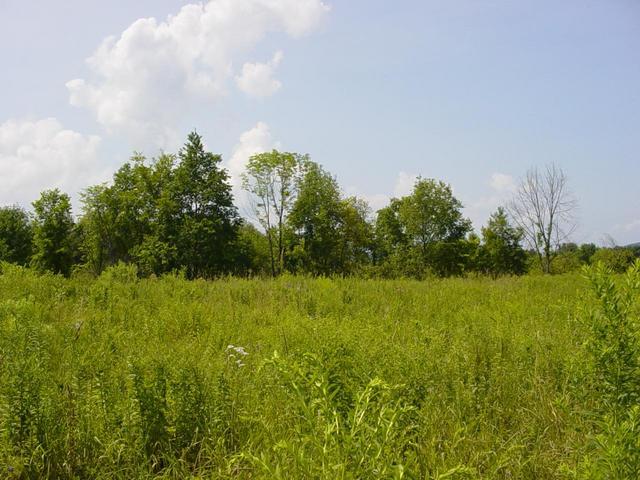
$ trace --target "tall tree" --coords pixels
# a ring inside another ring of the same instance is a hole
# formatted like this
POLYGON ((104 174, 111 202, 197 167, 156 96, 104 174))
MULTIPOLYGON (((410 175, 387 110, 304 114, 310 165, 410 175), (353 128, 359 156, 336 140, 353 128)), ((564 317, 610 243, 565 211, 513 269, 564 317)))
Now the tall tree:
POLYGON ((469 220, 464 218, 462 214, 462 203, 454 197, 450 186, 444 182, 431 179, 418 178, 410 195, 402 199, 398 211, 399 219, 412 243, 420 249, 426 258, 428 251, 428 247, 438 242, 447 242, 461 240, 471 229, 471 224, 469 220))
POLYGON ((0 208, 0 261, 5 261, 22 265, 28 264, 32 251, 32 240, 33 234, 29 217, 26 211, 17 206, 8 206, 0 208))
POLYGON ((371 263, 375 246, 374 241, 373 226, 369 223, 368 218, 370 214, 370 209, 368 203, 364 200, 353 196, 345 199, 341 200, 340 211, 341 220, 338 231, 339 245, 339 265, 343 273, 353 273, 363 265, 371 263))
POLYGON ((57 189, 42 192, 40 198, 33 202, 34 212, 33 228, 34 232, 34 250, 31 263, 37 268, 67 275, 70 273, 74 257, 74 246, 73 235, 74 223, 71 212, 71 205, 69 196, 57 189))
POLYGON ((285 230, 288 215, 296 199, 301 171, 303 167, 308 160, 308 156, 289 152, 280 152, 274 149, 270 152, 261 153, 251 157, 242 178, 243 182, 243 188, 253 195, 252 210, 257 220, 263 228, 268 241, 272 276, 283 271, 285 263, 285 230))
POLYGON ((474 255, 475 242, 466 242, 465 236, 471 229, 471 222, 462 216, 462 204, 453 194, 450 186, 443 182, 419 177, 415 183, 412 193, 405 197, 392 199, 388 206, 378 211, 375 228, 375 240, 374 259, 380 273, 385 276, 409 276, 420 278, 431 272, 441 276, 464 273, 470 260, 474 255))
POLYGON ((521 229, 510 225, 505 211, 503 207, 499 207, 491 216, 486 227, 482 227, 483 244, 481 250, 482 263, 485 271, 495 278, 500 275, 509 274, 521 274, 525 272, 526 266, 526 253, 520 243, 524 234, 521 229))
POLYGON ((289 215, 289 224, 297 234, 299 240, 298 251, 298 257, 304 270, 316 274, 329 274, 335 271, 336 252, 338 243, 337 232, 340 221, 341 202, 339 189, 336 179, 315 162, 308 162, 305 167, 305 172, 300 181, 298 196, 289 215))
POLYGON ((544 273, 550 273, 552 262, 560 245, 567 240, 575 228, 574 214, 578 203, 568 190, 568 180, 562 169, 553 164, 546 167, 543 173, 536 168, 530 169, 522 180, 513 198, 507 207, 510 214, 517 226, 521 228, 529 245, 536 253, 541 266, 544 273))
POLYGON ((289 225, 297 237, 298 243, 294 250, 294 257, 299 263, 299 269, 317 275, 344 274, 352 273, 360 263, 368 260, 372 235, 366 219, 368 207, 362 200, 341 198, 339 186, 335 178, 316 163, 308 161, 305 166, 305 172, 300 182, 298 195, 289 216, 289 225))
POLYGON ((399 217, 399 212, 401 200, 396 198, 392 198, 389 205, 379 210, 376 217, 375 224, 375 239, 374 262, 378 264, 382 262, 399 251, 407 248, 409 242, 407 237, 406 230, 399 217))
POLYGON ((83 194, 83 215, 81 222, 84 234, 83 248, 86 261, 96 274, 106 267, 120 261, 137 263, 140 273, 161 273, 175 267, 175 249, 172 245, 173 239, 173 222, 176 208, 170 197, 170 189, 173 176, 174 156, 163 154, 149 164, 141 154, 135 155, 114 174, 112 184, 89 187, 83 194))
POLYGON ((176 245, 180 264, 186 267, 189 277, 210 277, 230 269, 234 254, 233 249, 240 221, 233 199, 227 171, 220 166, 221 156, 205 151, 201 137, 193 131, 178 155, 179 163, 175 171, 172 188, 173 200, 177 207, 176 221, 177 233, 177 241, 176 245))

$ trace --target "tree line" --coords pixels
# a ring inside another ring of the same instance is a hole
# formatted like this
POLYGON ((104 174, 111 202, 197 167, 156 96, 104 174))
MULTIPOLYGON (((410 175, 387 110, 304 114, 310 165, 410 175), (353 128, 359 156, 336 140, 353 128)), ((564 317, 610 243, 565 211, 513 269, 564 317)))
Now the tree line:
POLYGON ((0 207, 0 260, 66 275, 79 271, 97 275, 107 268, 121 262, 135 265, 141 277, 179 271, 188 278, 212 278, 223 275, 279 275, 286 272, 315 275, 355 275, 390 278, 464 275, 469 274, 518 275, 534 269, 547 273, 570 270, 599 258, 615 269, 625 269, 637 253, 629 249, 598 249, 594 244, 577 245, 566 242, 571 229, 569 219, 575 204, 567 194, 565 173, 553 166, 542 172, 530 170, 509 205, 497 209, 477 236, 449 185, 439 180, 418 177, 409 195, 391 200, 389 205, 373 213, 364 199, 343 196, 336 178, 306 155, 275 150, 250 157, 241 181, 249 199, 250 220, 241 218, 233 198, 229 175, 222 165, 222 156, 206 151, 200 136, 193 131, 177 154, 164 153, 150 161, 137 152, 114 173, 112 182, 89 187, 81 194, 82 214, 74 220, 69 196, 57 189, 43 191, 30 213, 17 206, 0 207))

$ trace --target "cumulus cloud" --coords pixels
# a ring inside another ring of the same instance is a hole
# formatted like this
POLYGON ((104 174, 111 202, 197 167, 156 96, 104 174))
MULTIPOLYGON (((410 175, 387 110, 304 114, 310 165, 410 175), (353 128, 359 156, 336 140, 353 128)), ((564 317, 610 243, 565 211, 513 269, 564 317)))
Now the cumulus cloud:
MULTIPOLYGON (((269 33, 281 31, 294 38, 309 33, 317 27, 330 8, 320 0, 212 0, 208 2, 184 5, 178 13, 161 22, 153 18, 138 19, 118 36, 107 38, 87 61, 92 76, 90 80, 79 78, 67 82, 71 105, 88 108, 108 131, 122 131, 137 139, 149 140, 157 146, 165 147, 173 134, 172 128, 189 109, 208 101, 214 100, 227 93, 229 80, 234 78, 234 63, 244 60, 254 47, 269 33)), ((275 92, 280 86, 280 82, 273 78, 273 73, 283 56, 279 51, 268 64, 245 63, 237 81, 238 87, 250 95, 264 96, 275 92)))
POLYGON ((0 125, 0 186, 0 204, 11 204, 16 203, 26 206, 39 197, 40 191, 51 188, 59 188, 69 194, 74 194, 90 184, 103 180, 105 176, 104 170, 99 166, 98 155, 101 139, 94 135, 86 135, 64 128, 55 117, 33 121, 8 120, 0 125))
POLYGON ((249 96, 258 98, 270 96, 280 89, 282 85, 280 81, 273 78, 274 71, 280 63, 283 57, 282 51, 277 51, 269 63, 245 63, 242 68, 242 74, 236 77, 236 82, 239 89, 249 96))

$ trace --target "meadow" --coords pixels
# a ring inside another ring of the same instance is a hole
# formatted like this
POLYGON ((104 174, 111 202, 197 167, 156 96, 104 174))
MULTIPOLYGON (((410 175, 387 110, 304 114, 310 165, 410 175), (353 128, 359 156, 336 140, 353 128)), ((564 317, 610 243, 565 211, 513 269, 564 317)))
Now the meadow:
POLYGON ((3 264, 0 279, 0 478, 167 478, 310 479, 403 478, 410 479, 623 478, 639 465, 636 353, 639 273, 615 277, 599 271, 590 281, 581 274, 490 279, 376 280, 284 276, 276 279, 222 279, 214 281, 189 281, 174 275, 138 280, 134 268, 121 265, 109 269, 96 279, 78 277, 70 279, 3 264))

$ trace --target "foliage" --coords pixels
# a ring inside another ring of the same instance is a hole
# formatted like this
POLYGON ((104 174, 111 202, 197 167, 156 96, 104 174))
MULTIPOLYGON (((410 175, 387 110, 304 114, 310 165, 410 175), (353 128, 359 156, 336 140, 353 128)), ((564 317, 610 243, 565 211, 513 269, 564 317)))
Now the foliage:
POLYGON ((368 258, 368 249, 371 237, 366 217, 369 210, 365 203, 354 198, 342 200, 336 179, 315 162, 307 162, 298 189, 298 195, 289 215, 289 225, 295 235, 294 248, 291 254, 292 269, 307 272, 317 275, 344 274, 352 273, 358 264, 368 258))
POLYGON ((482 228, 483 243, 481 256, 482 268, 494 278, 507 274, 521 274, 525 272, 526 259, 526 255, 520 244, 523 236, 522 230, 511 225, 508 220, 507 215, 504 209, 501 206, 496 212, 492 214, 488 222, 487 226, 482 228))
POLYGON ((286 246, 286 231, 288 216, 293 206, 297 196, 301 172, 308 161, 308 156, 295 153, 273 151, 257 154, 250 158, 243 176, 243 188, 253 195, 253 213, 264 230, 268 241, 270 258, 271 270, 273 276, 284 271, 286 246))
POLYGON ((430 272, 440 276, 459 275, 465 271, 468 258, 472 255, 474 244, 465 241, 464 236, 471 231, 471 222, 462 216, 462 203, 454 197, 450 185, 431 179, 418 178, 411 195, 398 199, 392 199, 389 206, 380 210, 376 222, 376 248, 374 257, 380 263, 382 272, 388 271, 393 276, 409 275, 421 279, 430 272), (388 268, 393 264, 411 266, 407 269, 388 268))
POLYGON ((617 273, 624 273, 633 263, 635 258, 636 258, 631 249, 619 247, 612 248, 599 248, 591 257, 591 263, 601 263, 611 270, 617 273))
POLYGON ((98 274, 104 269, 121 261, 136 263, 144 274, 159 274, 176 266, 176 248, 173 239, 175 235, 172 220, 176 208, 170 196, 169 188, 173 177, 174 157, 170 155, 162 155, 156 160, 148 164, 143 156, 136 154, 114 174, 111 186, 99 185, 87 188, 82 197, 84 212, 80 223, 84 229, 85 235, 83 245, 85 260, 92 271, 98 274))
POLYGON ((374 251, 374 261, 379 264, 383 262, 394 254, 400 251, 407 250, 409 246, 409 240, 399 216, 399 210, 402 202, 398 199, 394 198, 390 202, 388 206, 381 209, 377 212, 375 227, 375 231, 376 247, 374 251))
POLYGON ((240 223, 236 208, 233 203, 233 199, 227 171, 220 167, 221 157, 205 151, 201 138, 196 132, 189 133, 187 142, 178 154, 179 160, 171 187, 172 198, 177 206, 177 211, 174 219, 176 232, 176 246, 179 265, 186 267, 189 278, 211 277, 230 269, 233 256, 229 254, 237 236, 237 229, 240 223))
POLYGON ((399 220, 409 240, 410 244, 419 247, 424 252, 431 245, 437 242, 448 242, 462 239, 471 229, 470 221, 462 216, 462 203, 454 197, 450 186, 438 180, 418 178, 410 195, 401 199, 398 211, 399 220))
POLYGON ((122 261, 136 264, 141 275, 158 275, 183 267, 190 278, 215 276, 233 270, 239 254, 237 250, 237 230, 241 223, 234 205, 226 171, 220 167, 221 157, 205 151, 200 136, 193 131, 178 156, 163 154, 149 164, 142 155, 136 154, 114 174, 112 184, 89 187, 83 194, 84 213, 80 223, 83 230, 83 251, 86 263, 96 275, 107 267, 122 261))
POLYGON ((592 243, 586 243, 580 245, 577 250, 578 258, 582 264, 590 264, 594 255, 598 249, 596 245, 592 243))
POLYGON ((462 204, 453 194, 451 186, 441 181, 418 177, 410 195, 392 200, 374 215, 364 199, 343 196, 336 178, 306 155, 274 150, 252 156, 242 177, 244 187, 251 196, 253 214, 263 232, 241 219, 234 204, 228 173, 222 166, 221 156, 206 151, 201 137, 193 131, 177 155, 163 153, 150 161, 137 152, 115 172, 111 182, 88 187, 82 194, 83 212, 75 224, 69 210, 46 228, 40 216, 31 222, 28 214, 17 207, 0 208, 0 260, 26 264, 25 258, 40 269, 97 276, 106 269, 121 262, 133 264, 142 278, 180 272, 190 279, 218 277, 231 274, 245 276, 292 273, 319 276, 358 276, 364 278, 426 278, 475 275, 489 275, 495 279, 502 275, 539 271, 550 273, 576 272, 582 265, 601 261, 617 272, 623 272, 636 256, 632 248, 599 249, 593 244, 559 243, 567 234, 559 223, 570 218, 574 203, 567 192, 564 172, 552 166, 543 175, 534 170, 528 173, 515 201, 509 206, 514 227, 501 207, 482 230, 482 241, 472 230, 471 222, 462 215, 462 204), (526 237, 535 248, 525 252, 520 244, 526 237), (537 202, 526 204, 523 199, 537 196, 537 202), (530 232, 537 232, 535 242, 530 232))
POLYGON ((565 478, 604 454, 593 445, 600 434, 609 451, 632 452, 633 410, 620 416, 610 431, 597 427, 603 390, 589 379, 591 360, 580 347, 593 334, 589 323, 573 319, 585 281, 574 275, 487 279, 371 280, 283 276, 267 280, 225 279, 189 281, 175 274, 140 279, 134 266, 117 263, 95 279, 45 274, 3 263, 0 278, 0 459, 3 478, 252 478, 447 478, 544 479, 565 478))
POLYGON ((29 263, 32 252, 33 233, 29 215, 21 208, 17 206, 0 207, 0 261, 5 261, 25 265, 29 263))
POLYGON ((598 393, 598 403, 602 419, 598 423, 599 431, 596 437, 597 456, 587 465, 592 477, 599 478, 637 478, 640 473, 640 370, 640 326, 638 319, 640 312, 640 261, 638 259, 619 282, 602 263, 585 270, 598 304, 590 311, 589 322, 592 331, 587 345, 592 361, 592 379, 594 388, 598 393))
POLYGON ((391 386, 378 378, 372 378, 359 392, 351 393, 341 380, 339 372, 334 371, 314 354, 305 354, 300 361, 285 360, 276 352, 263 366, 275 370, 275 387, 286 389, 288 402, 284 421, 293 421, 296 436, 276 439, 273 448, 264 450, 260 456, 250 453, 240 455, 267 478, 372 478, 376 477, 401 478, 405 470, 403 460, 404 450, 410 447, 415 428, 412 415, 414 408, 405 404, 400 386, 391 386))
POLYGON ((40 270, 47 270, 65 275, 69 274, 73 264, 76 246, 74 240, 74 223, 71 213, 71 205, 69 196, 57 189, 42 192, 41 197, 33 203, 34 210, 33 231, 33 252, 31 263, 40 270))
POLYGON ((233 273, 247 276, 272 274, 272 266, 269 246, 267 237, 259 231, 252 225, 248 223, 244 223, 239 226, 237 240, 234 249, 236 256, 233 262, 233 273))

